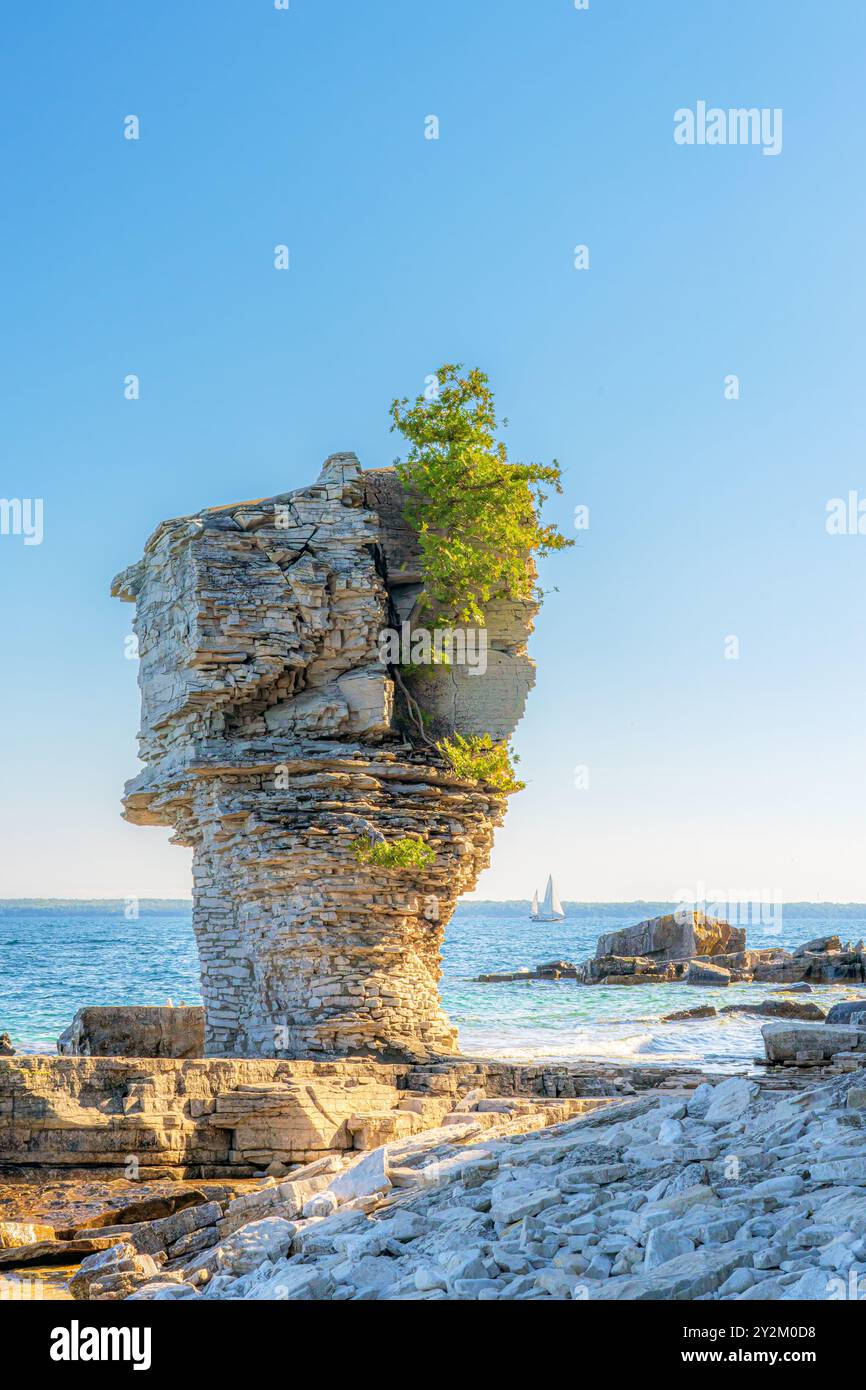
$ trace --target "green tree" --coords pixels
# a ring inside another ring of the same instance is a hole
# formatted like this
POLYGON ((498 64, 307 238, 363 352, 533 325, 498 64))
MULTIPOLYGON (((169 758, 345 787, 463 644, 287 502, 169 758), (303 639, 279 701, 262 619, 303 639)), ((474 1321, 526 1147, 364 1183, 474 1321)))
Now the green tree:
POLYGON ((485 621, 485 607, 493 598, 540 598, 530 560, 572 545, 552 524, 542 524, 540 514, 549 489, 562 493, 560 465, 520 464, 509 462, 505 443, 496 439, 497 422, 493 395, 486 375, 476 368, 461 376, 462 364, 445 364, 435 373, 439 389, 433 399, 420 394, 412 405, 406 397, 391 404, 392 430, 398 430, 411 444, 407 459, 395 463, 408 497, 404 514, 419 536, 425 586, 424 605, 435 610, 435 625, 485 621))
POLYGON ((352 841, 349 847, 354 857, 359 863, 388 868, 416 868, 421 869, 429 867, 436 860, 436 852, 418 836, 409 836, 387 841, 371 842, 368 837, 361 836, 352 841))
POLYGON ((499 794, 508 795, 524 788, 525 784, 516 777, 513 764, 519 760, 518 755, 512 755, 506 742, 494 743, 490 734, 466 738, 455 732, 453 739, 443 738, 434 746, 447 759, 455 773, 462 778, 483 783, 499 794))

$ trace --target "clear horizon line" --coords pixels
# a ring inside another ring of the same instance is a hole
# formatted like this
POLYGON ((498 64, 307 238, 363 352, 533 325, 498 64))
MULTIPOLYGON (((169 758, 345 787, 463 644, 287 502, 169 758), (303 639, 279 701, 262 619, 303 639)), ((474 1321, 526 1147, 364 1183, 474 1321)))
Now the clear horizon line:
MULTIPOLYGON (((131 901, 130 896, 116 897, 28 897, 0 898, 0 905, 10 905, 30 903, 41 903, 47 905, 69 903, 98 904, 122 904, 131 901)), ((582 899, 561 898, 561 902, 579 906, 649 904, 663 905, 676 904, 684 900, 655 898, 582 899)), ((823 899, 793 899, 781 901, 781 906, 861 906, 866 908, 866 899, 853 899, 843 900, 823 899)), ((474 898, 468 897, 457 902, 456 906, 467 905, 501 905, 515 903, 531 903, 531 898, 474 898)), ((175 903, 193 906, 193 899, 184 897, 168 897, 142 896, 134 899, 140 903, 175 903)), ((747 905, 747 900, 742 900, 742 905, 747 905)))

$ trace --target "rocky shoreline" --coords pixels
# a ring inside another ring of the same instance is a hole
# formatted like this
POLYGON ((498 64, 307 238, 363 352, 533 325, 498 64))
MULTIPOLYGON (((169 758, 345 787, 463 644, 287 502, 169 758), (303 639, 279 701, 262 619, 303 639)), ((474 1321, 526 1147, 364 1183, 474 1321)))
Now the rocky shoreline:
POLYGON ((557 960, 538 967, 533 978, 593 986, 627 981, 715 983, 714 970, 733 976, 732 958, 759 957, 742 977, 773 992, 755 1002, 699 1004, 663 1016, 671 1025, 742 1012, 760 1019, 764 1051, 745 1076, 668 1063, 596 1061, 535 1065, 452 1056, 390 1062, 361 1057, 321 1060, 201 1056, 205 1020, 201 1008, 84 1008, 58 1041, 58 1057, 0 1055, 0 1292, 11 1299, 30 1286, 78 1300, 629 1300, 866 1298, 866 997, 850 961, 863 952, 826 937, 783 954, 747 953, 731 927, 695 915, 686 923, 660 917, 600 943, 596 957, 580 966, 557 960), (811 981, 843 985, 850 997, 826 1010, 814 1000, 811 981), (640 944, 644 956, 616 955, 624 944, 640 944))
MULTIPOLYGON (((242 1110, 266 1157, 299 1120, 299 1089, 331 1107, 343 1087, 344 1119, 318 1132, 319 1154, 310 1148, 310 1111, 296 1140, 306 1162, 270 1164, 268 1174, 211 1181, 165 1167, 142 1170, 139 1182, 122 1182, 111 1169, 62 1167, 3 1164, 13 1183, 0 1190, 0 1280, 47 1263, 76 1265, 68 1291, 77 1300, 431 1300, 833 1299, 866 1297, 866 997, 835 1007, 833 1023, 775 1020, 763 1026, 767 1066, 760 1077, 720 1076, 680 1067, 602 1063, 544 1068, 455 1059, 400 1069, 374 1062, 330 1064, 139 1059, 138 1070, 176 1071, 172 1084, 181 1095, 210 1068, 230 1069, 220 1084, 239 1080, 238 1068, 284 1067, 280 1078, 226 1090, 237 1123, 242 1110), (377 1108, 349 1113, 360 1100, 377 1108)), ((74 1066, 91 1091, 100 1068, 116 1083, 123 1058, 19 1059, 24 1072, 74 1066)), ((189 1097, 162 1114, 165 1135, 191 1104, 189 1097)), ((72 1133, 91 1143, 84 1106, 72 1133)), ((197 1101, 199 1119, 217 1112, 197 1101)))
POLYGON ((863 1074, 838 1076, 814 1086, 778 1089, 738 1077, 621 1102, 539 1132, 513 1134, 481 1123, 487 1111, 467 1109, 460 1125, 373 1150, 346 1167, 325 1161, 259 1194, 234 1200, 221 1217, 215 1202, 149 1227, 150 1253, 141 1234, 84 1261, 71 1286, 77 1297, 106 1298, 125 1291, 131 1299, 366 1300, 460 1300, 831 1299, 866 1296, 866 1088, 863 1074), (164 1258, 159 1239, 173 1237, 164 1258))
POLYGON ((554 960, 517 970, 486 973, 477 977, 477 983, 510 983, 567 980, 586 985, 629 986, 681 983, 698 986, 724 987, 734 983, 750 982, 782 986, 807 983, 866 983, 866 943, 843 943, 837 935, 815 938, 790 951, 779 947, 746 950, 746 930, 707 916, 702 912, 689 910, 654 918, 599 938, 595 955, 584 962, 554 960))

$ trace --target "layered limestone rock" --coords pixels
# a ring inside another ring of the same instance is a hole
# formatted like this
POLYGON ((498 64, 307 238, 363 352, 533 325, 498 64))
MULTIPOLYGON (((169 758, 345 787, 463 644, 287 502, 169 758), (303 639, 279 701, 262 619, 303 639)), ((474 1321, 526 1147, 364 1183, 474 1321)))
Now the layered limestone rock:
MULTIPOLYGON (((294 1164, 371 1147, 436 1125, 462 1122, 467 1104, 489 1099, 496 1114, 498 1103, 539 1106, 554 1102, 574 1112, 634 1091, 679 1083, 688 1072, 662 1064, 631 1066, 595 1062, 542 1066, 464 1060, 416 1064, 387 1064, 371 1059, 324 1061, 232 1058, 192 1059, 50 1056, 0 1058, 0 1189, 4 1174, 96 1174, 142 1181, 172 1175, 178 1178, 243 1178, 276 1164, 294 1164)), ((14 1208, 10 1219, 29 1219, 30 1214, 14 1208)))
POLYGON ((346 1121, 352 1116, 397 1105, 401 1068, 371 1062, 315 1062, 265 1059, 149 1059, 27 1056, 0 1061, 0 1168, 110 1171, 136 1177, 154 1176, 167 1171, 198 1176, 246 1175, 276 1159, 294 1162, 353 1147, 346 1121), (137 1171, 129 1170, 132 1157, 137 1171))
POLYGON ((631 927, 602 935, 597 942, 596 957, 645 957, 659 961, 672 961, 741 951, 745 949, 746 935, 745 928, 733 927, 726 922, 709 917, 700 911, 687 911, 650 919, 631 927))
MULTIPOLYGON (((415 538, 402 519, 402 490, 392 469, 365 473, 352 453, 329 457, 315 485, 271 498, 213 509, 161 524, 146 545, 144 558, 115 580, 113 594, 135 604, 142 702, 140 754, 147 767, 125 790, 125 816, 135 824, 173 826, 177 844, 193 847, 194 923, 201 963, 206 1055, 310 1056, 360 1054, 397 1058, 454 1052, 457 1036, 439 1005, 438 988, 442 934, 457 901, 487 864, 495 826, 504 813, 504 798, 455 777, 435 750, 409 736, 392 669, 380 656, 382 629, 419 622, 420 564, 415 538), (437 854, 429 869, 385 869, 358 864, 350 845, 361 835, 373 840, 421 836, 437 854)), ((485 672, 432 667, 425 674, 423 700, 434 730, 509 736, 521 714, 534 671, 525 650, 535 605, 501 602, 488 613, 488 660, 485 672)))

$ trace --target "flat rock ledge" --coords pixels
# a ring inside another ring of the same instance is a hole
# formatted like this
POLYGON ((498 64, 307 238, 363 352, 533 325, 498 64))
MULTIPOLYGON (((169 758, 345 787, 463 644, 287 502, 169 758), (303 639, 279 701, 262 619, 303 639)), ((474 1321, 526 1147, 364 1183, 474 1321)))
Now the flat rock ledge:
POLYGON ((528 1065, 465 1059, 420 1065, 380 1063, 369 1059, 322 1062, 257 1059, 185 1059, 39 1055, 0 1058, 0 1175, 127 1177, 132 1156, 136 1180, 183 1179, 247 1179, 270 1169, 283 1174, 287 1167, 370 1148, 446 1122, 472 1098, 494 1115, 500 1103, 524 1115, 554 1107, 553 1120, 649 1088, 698 1084, 703 1075, 689 1067, 665 1065, 528 1065))
POLYGON ((865 1296, 866 1283, 866 1089, 860 1076, 843 1075, 809 1086, 766 1084, 742 1076, 621 1101, 533 1133, 508 1132, 514 1121, 466 1096, 462 1116, 452 1125, 434 1127, 346 1159, 323 1159, 260 1191, 227 1203, 203 1203, 168 1219, 118 1233, 118 1244, 85 1257, 71 1287, 77 1298, 304 1300, 823 1300, 865 1296))

